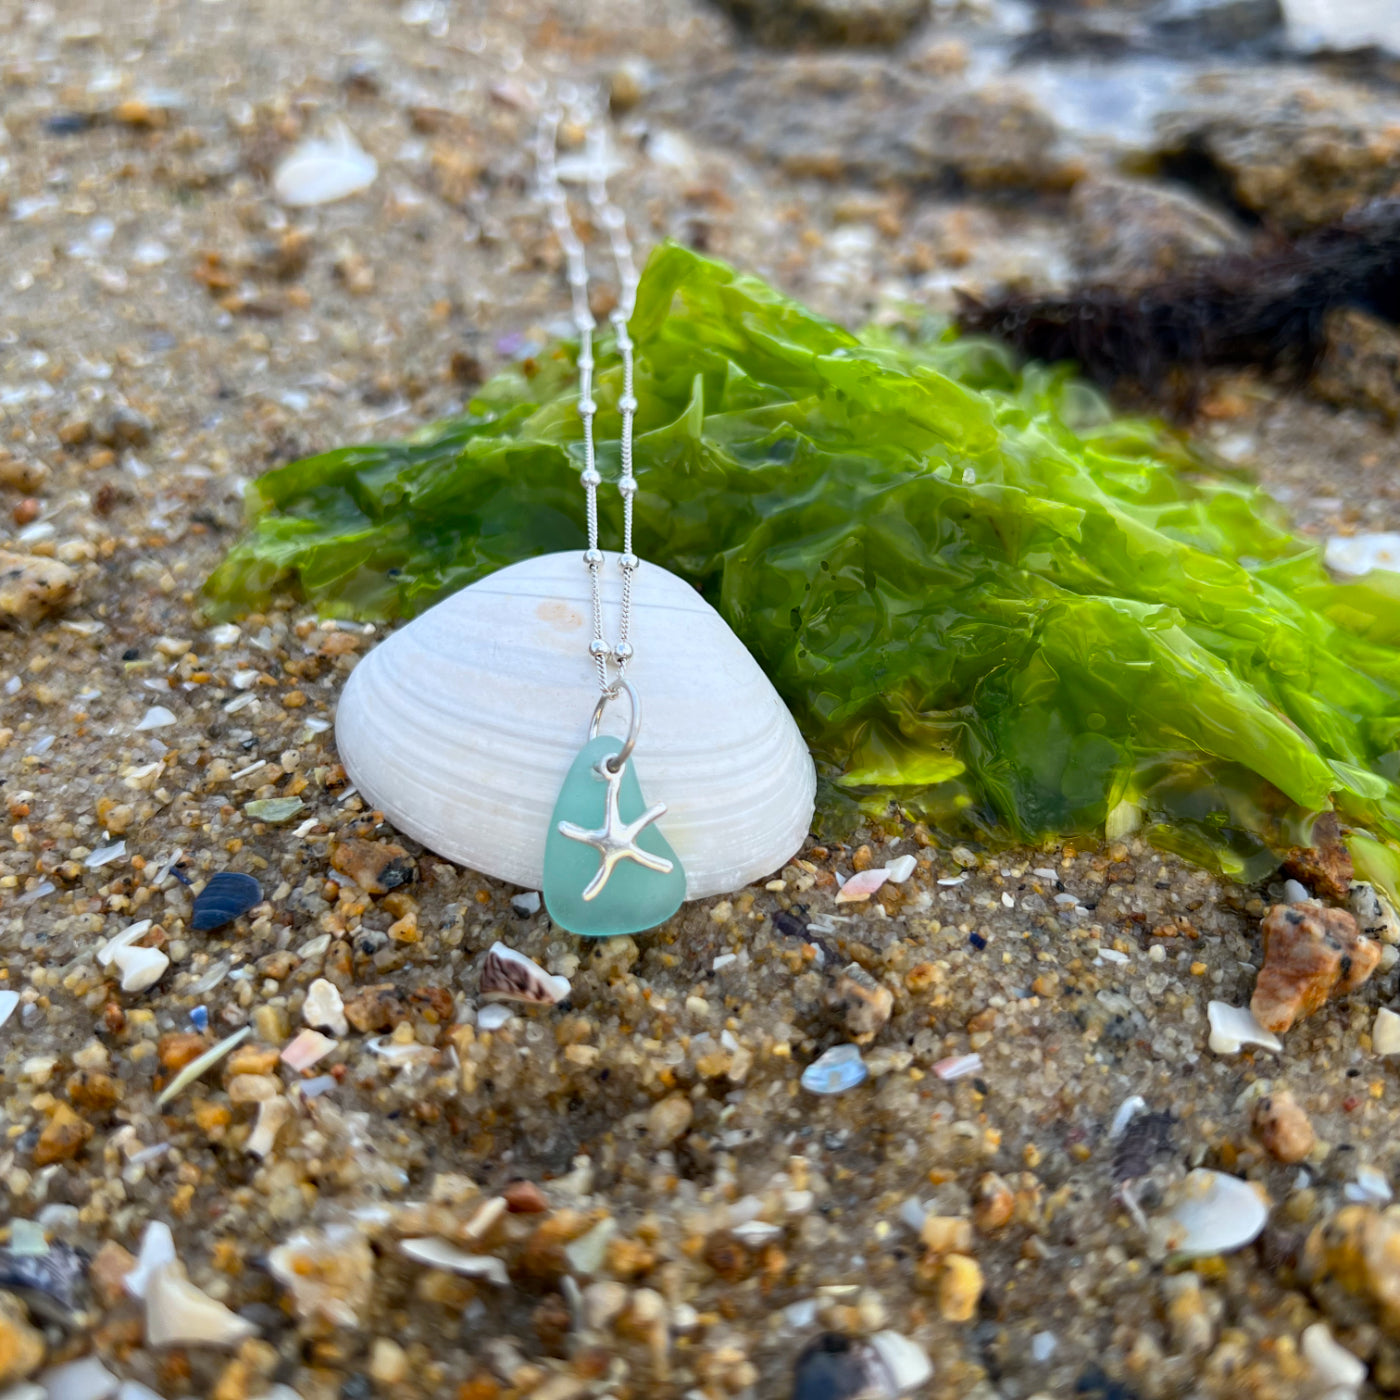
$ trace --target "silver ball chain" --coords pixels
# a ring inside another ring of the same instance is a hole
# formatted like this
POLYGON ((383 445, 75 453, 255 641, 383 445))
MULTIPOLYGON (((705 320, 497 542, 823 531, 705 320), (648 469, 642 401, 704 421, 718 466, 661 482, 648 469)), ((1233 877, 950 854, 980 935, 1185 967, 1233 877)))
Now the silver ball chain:
POLYGON ((571 104, 570 115, 585 124, 584 168, 588 201, 594 222, 608 234, 619 286, 618 303, 609 316, 623 368, 623 390, 617 404, 621 417, 619 490, 623 504, 623 543, 619 561, 622 577, 622 603, 616 644, 606 641, 600 578, 606 558, 598 545, 598 489, 603 479, 596 465, 593 421, 598 408, 593 398, 593 334, 596 324, 588 302, 588 272, 584 246, 575 232, 557 158, 559 126, 566 113, 558 103, 546 107, 538 129, 535 157, 541 193, 549 209, 550 220, 565 255, 572 305, 572 319, 580 340, 578 413, 583 425, 585 468, 580 477, 586 493, 588 546, 582 558, 590 574, 593 632, 589 647, 603 696, 611 700, 624 686, 627 665, 635 653, 630 638, 633 584, 640 563, 632 545, 633 503, 637 488, 633 467, 633 423, 638 404, 634 391, 633 343, 627 328, 635 303, 638 280, 624 215, 608 196, 605 143, 602 127, 578 104, 571 104))

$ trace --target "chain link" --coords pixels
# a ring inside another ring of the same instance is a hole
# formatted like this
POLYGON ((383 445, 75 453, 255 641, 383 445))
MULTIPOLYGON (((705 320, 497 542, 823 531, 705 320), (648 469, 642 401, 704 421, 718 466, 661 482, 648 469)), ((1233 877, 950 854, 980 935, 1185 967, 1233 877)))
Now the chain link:
POLYGON ((566 113, 557 103, 542 112, 534 156, 541 193, 565 257, 574 326, 580 340, 578 413, 582 423, 585 463, 581 478, 586 494, 587 546, 582 559, 589 570, 593 632, 589 647, 604 697, 617 696, 634 653, 630 637, 634 578, 640 563, 633 550, 633 503, 637 488, 633 462, 633 432, 637 403, 634 386, 633 344, 628 329, 639 281, 623 213, 611 200, 607 190, 606 139, 601 125, 581 106, 571 107, 570 116, 586 125, 584 176, 592 220, 608 237, 618 279, 618 302, 609 317, 622 363, 623 385, 617 408, 621 416, 619 489, 623 505, 623 539, 619 565, 622 577, 622 601, 616 644, 608 643, 604 628, 601 577, 606 557, 599 547, 598 489, 602 479, 597 467, 594 428, 597 405, 593 398, 593 333, 597 326, 588 302, 588 271, 585 249, 574 228, 558 160, 559 127, 566 113))

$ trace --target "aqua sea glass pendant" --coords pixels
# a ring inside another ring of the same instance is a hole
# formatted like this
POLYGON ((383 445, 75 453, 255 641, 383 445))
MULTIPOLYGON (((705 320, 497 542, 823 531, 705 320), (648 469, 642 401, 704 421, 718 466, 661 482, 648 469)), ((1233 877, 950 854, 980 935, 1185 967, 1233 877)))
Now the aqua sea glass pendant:
POLYGON ((662 804, 647 808, 632 762, 625 759, 614 768, 608 765, 623 749, 622 739, 598 734, 579 751, 564 782, 552 814, 545 848, 543 893, 547 911, 555 924, 580 936, 605 937, 636 933, 655 927, 673 915, 684 900, 686 883, 681 863, 655 822, 666 810, 662 804))

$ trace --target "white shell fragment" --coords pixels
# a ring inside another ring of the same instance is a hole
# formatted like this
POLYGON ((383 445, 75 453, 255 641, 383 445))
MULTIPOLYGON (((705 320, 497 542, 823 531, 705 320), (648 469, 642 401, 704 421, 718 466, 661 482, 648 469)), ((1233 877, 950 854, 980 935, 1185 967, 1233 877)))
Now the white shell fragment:
POLYGON ((1377 1012, 1372 1031, 1372 1045, 1376 1055, 1387 1056, 1400 1053, 1400 1015, 1388 1008, 1380 1008, 1377 1012))
POLYGON ((301 1032, 283 1048, 279 1058, 291 1068, 298 1071, 308 1069, 337 1048, 337 1041, 315 1030, 308 1028, 301 1032))
POLYGON ((376 160, 362 149, 347 128, 337 123, 326 140, 309 139, 302 142, 280 162, 273 176, 274 189, 279 202, 292 207, 307 207, 333 202, 360 192, 372 184, 379 172, 376 160))
POLYGON ((175 1261, 177 1257, 172 1233, 169 1226, 161 1221, 151 1221, 144 1232, 136 1265, 123 1279, 124 1290, 131 1296, 138 1299, 144 1299, 150 1279, 157 1270, 175 1261))
POLYGON ((477 1029, 484 1031, 495 1031, 504 1025, 511 1019, 513 1014, 509 1007, 502 1005, 497 1004, 483 1006, 477 1013, 477 1029))
POLYGON ((343 998, 338 988, 326 978, 317 978, 311 983, 303 1003, 302 1016, 307 1025, 314 1029, 327 1030, 337 1037, 345 1037, 349 1031, 349 1024, 345 1014, 343 998))
POLYGON ((526 956, 497 940, 487 953, 480 975, 480 995, 537 1004, 555 1004, 567 998, 572 986, 567 978, 551 975, 526 956))
POLYGON ((1312 1368, 1312 1378, 1316 1386, 1330 1397, 1339 1394, 1355 1394, 1368 1377, 1367 1365, 1335 1340, 1326 1322, 1317 1322, 1304 1329, 1301 1338, 1301 1352, 1312 1368))
POLYGON ((177 722, 176 717, 169 709, 161 706, 153 706, 148 708, 140 722, 134 727, 137 732, 153 730, 170 726, 177 722))
POLYGON ((1168 1249, 1184 1257, 1202 1257, 1233 1252, 1251 1243, 1263 1229, 1268 1217, 1268 1208, 1250 1184, 1241 1178, 1209 1169, 1195 1169, 1169 1192, 1169 1204, 1166 1212, 1168 1249))
POLYGON ((471 1277, 484 1278, 501 1286, 509 1285, 509 1277, 502 1261, 490 1255, 473 1255, 440 1238, 434 1237, 403 1239, 400 1248, 405 1255, 429 1266, 471 1277))
POLYGON ((140 939, 152 926, 152 921, 148 919, 131 924, 108 940, 96 954, 99 965, 106 967, 113 964, 117 952, 140 939))
POLYGON ((1210 1028, 1209 1046, 1216 1054, 1227 1055, 1238 1053, 1244 1045, 1253 1044, 1275 1052, 1282 1052, 1283 1046, 1277 1035, 1261 1026, 1248 1007, 1233 1007, 1227 1003, 1212 1000, 1208 1004, 1208 1017, 1210 1028))
MULTIPOLYGON (((380 643, 352 672, 337 710, 336 744, 353 785, 399 829, 448 859, 530 890, 541 889, 547 826, 564 779, 586 736, 599 691, 587 644, 591 634, 588 574, 576 550, 522 561, 462 589, 380 643)), ((719 615, 689 584, 658 566, 644 563, 636 576, 630 673, 645 710, 633 761, 645 798, 669 808, 658 824, 685 866, 688 899, 729 892, 782 867, 806 839, 813 810, 816 772, 797 727, 766 676, 719 615)), ((611 552, 602 571, 605 616, 617 617, 622 574, 611 552)), ((608 708, 601 731, 622 735, 628 720, 625 701, 608 708)))
POLYGON ((143 991, 154 985, 171 965, 168 956, 159 949, 128 946, 115 951, 113 959, 121 975, 120 987, 124 991, 133 993, 143 991))
POLYGON ((19 993, 6 989, 0 991, 0 1027, 5 1024, 18 1006, 20 1001, 19 993))
POLYGON ((145 1292, 147 1345, 154 1346, 191 1345, 232 1346, 257 1332, 256 1327, 207 1295, 190 1282, 181 1263, 173 1260, 152 1273, 145 1292))
POLYGON ((807 1066, 801 1076, 802 1087, 810 1092, 822 1095, 840 1094, 856 1087, 868 1078, 869 1072, 856 1045, 847 1043, 832 1047, 807 1066))
POLYGON ((874 1334, 869 1340, 871 1345, 884 1364, 896 1395, 905 1395, 926 1384, 933 1377, 933 1366, 924 1348, 915 1341, 893 1330, 884 1330, 874 1334))
POLYGON ((874 868, 857 873, 847 880, 836 895, 836 903, 862 902, 869 899, 882 888, 889 878, 889 871, 883 868, 874 868))
POLYGON ((1347 537, 1332 537, 1327 541, 1324 557, 1326 565, 1338 573, 1353 576, 1361 576, 1377 569, 1400 571, 1400 533, 1386 532, 1360 534, 1347 537))

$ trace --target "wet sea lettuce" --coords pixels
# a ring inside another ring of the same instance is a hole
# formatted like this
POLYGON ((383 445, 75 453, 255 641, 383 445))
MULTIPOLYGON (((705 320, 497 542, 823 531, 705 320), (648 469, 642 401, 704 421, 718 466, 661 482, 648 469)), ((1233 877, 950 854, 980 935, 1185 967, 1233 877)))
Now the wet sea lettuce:
MULTIPOLYGON (((1359 868, 1393 893, 1400 884, 1400 574, 1337 584, 1269 498, 1150 422, 1116 418, 1065 369, 1015 365, 988 342, 879 332, 856 337, 762 283, 676 245, 662 245, 647 263, 632 328, 638 346, 637 549, 702 588, 758 659, 795 713, 823 773, 826 810, 897 806, 938 826, 1005 839, 1142 829, 1155 843, 1238 876, 1259 877, 1331 807, 1343 818, 1359 868)), ((488 383, 463 415, 395 443, 341 448, 267 473, 250 487, 251 527, 207 584, 216 608, 235 613, 290 587, 332 616, 406 618, 487 572, 535 553, 581 546, 584 515, 572 345, 563 344, 488 383)), ((597 393, 604 474, 615 473, 619 361, 605 341, 597 393)), ((619 538, 618 496, 604 492, 605 531, 619 538)))

